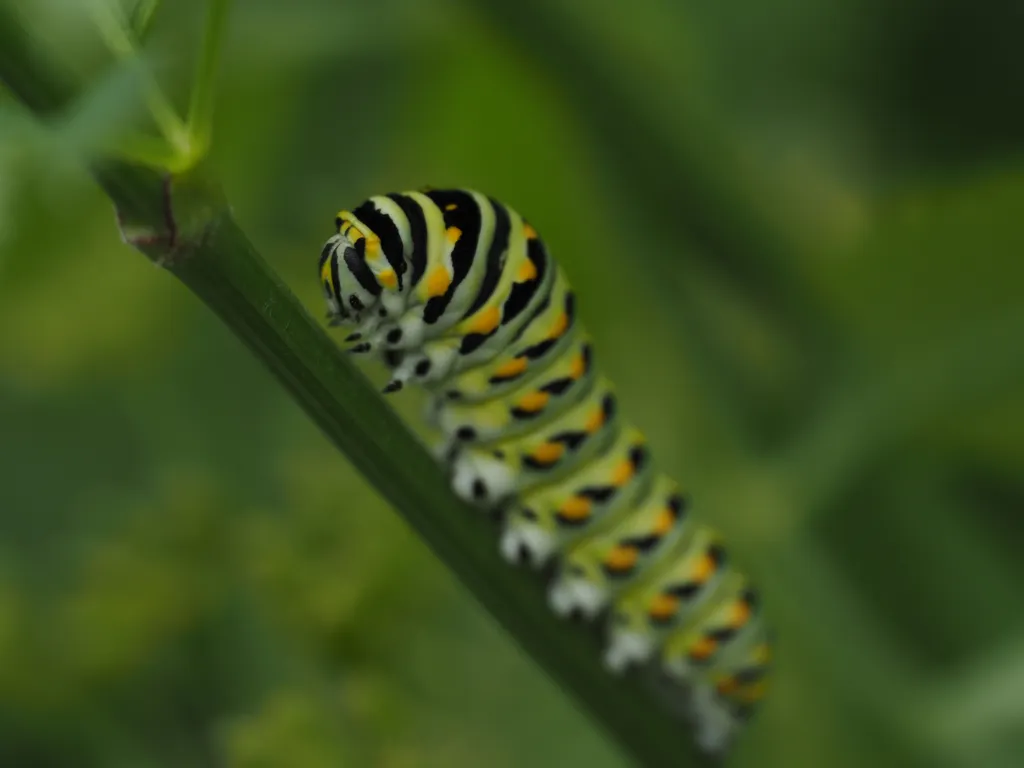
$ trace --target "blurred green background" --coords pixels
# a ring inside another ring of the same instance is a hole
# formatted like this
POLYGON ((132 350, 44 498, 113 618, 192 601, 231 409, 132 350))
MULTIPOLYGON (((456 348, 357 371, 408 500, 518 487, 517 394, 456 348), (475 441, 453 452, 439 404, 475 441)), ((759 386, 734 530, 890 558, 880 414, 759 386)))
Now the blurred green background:
MULTIPOLYGON (((1018 52, 1024 6, 1006 1, 742 0, 732 3, 552 0, 238 0, 220 82, 214 156, 237 217, 267 259, 318 317, 323 311, 313 267, 336 211, 378 192, 430 186, 474 186, 515 206, 537 226, 578 287, 582 314, 634 420, 761 584, 780 644, 774 693, 737 750, 735 766, 1024 766, 1024 61, 1018 52)), ((0 113, 0 766, 36 767, 623 766, 628 761, 506 637, 209 312, 178 283, 118 241, 111 208, 68 151, 121 130, 141 108, 131 77, 108 67, 77 111, 44 132, 6 95, 0 113)), ((183 94, 201 29, 202 3, 190 0, 160 9, 148 55, 161 79, 183 94)), ((69 61, 99 62, 95 32, 79 2, 15 0, 69 61)), ((417 414, 416 393, 403 393, 396 406, 417 414)))

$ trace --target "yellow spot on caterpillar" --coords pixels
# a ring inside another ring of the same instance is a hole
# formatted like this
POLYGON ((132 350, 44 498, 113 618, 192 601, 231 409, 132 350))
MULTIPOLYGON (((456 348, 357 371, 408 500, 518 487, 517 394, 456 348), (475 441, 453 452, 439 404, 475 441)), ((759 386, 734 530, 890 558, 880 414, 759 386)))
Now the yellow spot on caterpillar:
POLYGON ((550 442, 546 442, 537 447, 531 455, 531 458, 538 463, 549 465, 558 461, 563 455, 565 451, 565 447, 562 443, 550 442))
POLYGON ((705 636, 695 642, 689 651, 689 655, 693 660, 702 661, 706 660, 712 656, 717 648, 718 644, 713 638, 705 636))
POLYGON ((634 467, 632 462, 627 459, 619 463, 613 470, 611 476, 611 481, 613 485, 619 487, 627 483, 634 473, 634 467))
POLYGON ((570 365, 570 377, 575 380, 577 380, 583 376, 585 372, 585 360, 582 352, 573 359, 570 365))
POLYGON ((652 600, 648 610, 648 614, 652 619, 664 621, 671 619, 677 613, 679 606, 679 599, 671 594, 662 593, 658 595, 652 600))
POLYGON ((728 696, 734 693, 738 690, 739 686, 735 677, 729 676, 730 677, 725 677, 718 681, 716 688, 717 692, 723 696, 728 696))
POLYGON ((500 312, 497 306, 490 306, 476 313, 467 323, 465 327, 466 333, 470 333, 489 334, 497 328, 500 322, 500 312))
POLYGON ((517 357, 499 367, 493 375, 497 378, 512 378, 521 374, 528 368, 528 360, 524 357, 517 357))
POLYGON ((664 509, 659 512, 652 526, 652 532, 658 536, 663 536, 671 530, 675 522, 675 516, 671 509, 664 509))
POLYGON ((528 240, 532 239, 536 239, 538 235, 535 229, 528 223, 524 223, 523 231, 524 235, 528 240))
POLYGON ((750 606, 743 600, 737 600, 733 607, 733 614, 730 623, 732 627, 738 629, 745 625, 750 618, 752 612, 750 606))
POLYGON ((531 413, 536 413, 545 407, 550 399, 550 394, 540 391, 534 391, 522 397, 516 404, 515 408, 531 413))
POLYGON ((597 407, 590 415, 585 423, 584 427, 587 432, 591 434, 598 431, 601 428, 605 421, 605 416, 603 408, 597 407))
POLYGON ((451 277, 448 272, 444 267, 439 265, 434 268, 428 276, 426 286, 427 297, 436 297, 444 295, 451 283, 451 277))
POLYGON ((605 566, 610 570, 619 573, 627 572, 634 568, 638 559, 638 551, 635 547, 628 545, 617 545, 607 555, 604 562, 605 566))
POLYGON ((365 255, 367 261, 375 261, 379 259, 381 255, 380 242, 376 236, 371 236, 366 238, 365 255))
POLYGON ((327 259, 324 263, 321 269, 321 278, 323 282, 328 284, 332 287, 332 291, 334 290, 333 279, 331 267, 331 259, 327 259))
POLYGON ((444 208, 445 211, 452 211, 456 210, 458 206, 454 203, 449 203, 451 204, 447 204, 444 208))
POLYGON ((568 317, 563 311, 553 324, 548 338, 556 339, 560 337, 566 330, 568 326, 568 317))
POLYGON ((768 663, 771 656, 770 646, 766 643, 762 643, 753 651, 753 656, 755 663, 762 665, 768 663))
POLYGON ((743 687, 734 693, 734 699, 742 703, 751 704, 755 703, 763 699, 767 692, 768 683, 764 680, 760 680, 756 682, 743 687))
POLYGON ((394 270, 390 269, 382 271, 377 277, 380 283, 386 288, 393 291, 397 288, 397 276, 394 270))
POLYGON ((537 275, 537 270, 535 265, 532 260, 526 259, 520 267, 516 277, 516 282, 527 282, 536 279, 537 275))
POLYGON ((703 555, 694 567, 692 579, 698 582, 703 583, 714 574, 716 567, 714 559, 708 555, 703 555))
POLYGON ((452 226, 446 229, 446 238, 450 245, 455 245, 461 236, 463 231, 457 227, 452 226))
POLYGON ((576 522, 584 520, 590 516, 591 510, 591 502, 586 498, 577 496, 573 496, 566 500, 559 509, 558 515, 566 520, 576 522))

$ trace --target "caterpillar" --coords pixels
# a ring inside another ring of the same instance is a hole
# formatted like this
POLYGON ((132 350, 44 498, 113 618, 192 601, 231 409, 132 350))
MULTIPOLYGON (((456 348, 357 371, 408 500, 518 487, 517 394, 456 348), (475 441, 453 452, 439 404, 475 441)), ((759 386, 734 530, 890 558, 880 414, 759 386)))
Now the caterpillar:
POLYGON ((756 590, 733 564, 717 533, 691 516, 688 495, 655 465, 643 434, 621 415, 614 387, 597 369, 591 340, 577 316, 575 294, 534 228, 511 208, 474 190, 424 190, 375 196, 336 216, 336 233, 325 242, 318 264, 331 325, 349 326, 349 352, 378 355, 392 372, 384 392, 396 392, 412 382, 428 391, 427 420, 442 436, 435 449, 457 495, 481 509, 498 512, 503 522, 499 550, 510 561, 552 571, 548 595, 551 608, 560 616, 605 622, 604 664, 611 674, 650 664, 678 695, 699 747, 709 753, 724 753, 765 695, 771 658, 770 638, 756 590))

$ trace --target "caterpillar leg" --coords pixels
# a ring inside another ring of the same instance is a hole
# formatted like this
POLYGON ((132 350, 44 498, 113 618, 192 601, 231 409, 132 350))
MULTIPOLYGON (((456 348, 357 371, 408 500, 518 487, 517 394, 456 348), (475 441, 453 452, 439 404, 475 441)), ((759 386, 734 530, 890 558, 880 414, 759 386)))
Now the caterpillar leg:
POLYGON ((452 485, 457 495, 467 501, 481 505, 492 505, 505 499, 513 489, 514 478, 507 464, 496 458, 492 458, 479 451, 466 450, 459 453, 455 458, 452 465, 452 485))
POLYGON ((392 392, 400 390, 408 383, 426 384, 446 378, 455 363, 457 356, 457 351, 449 340, 441 340, 428 343, 419 349, 407 351, 402 362, 393 372, 392 377, 385 388, 385 392, 392 392))
POLYGON ((500 541, 500 550, 504 558, 509 562, 517 565, 526 563, 539 570, 547 563, 556 552, 557 546, 557 539, 546 531, 530 522, 528 518, 530 510, 517 509, 510 516, 500 541))
POLYGON ((725 753, 732 743, 738 730, 743 725, 742 721, 730 707, 717 696, 710 686, 703 684, 697 684, 690 693, 691 716, 695 731, 695 738, 700 749, 707 754, 718 755, 725 753))
POLYGON ((632 631, 618 631, 613 627, 608 635, 607 646, 604 657, 604 663, 607 669, 616 674, 622 674, 630 667, 644 663, 650 659, 654 652, 654 639, 651 635, 632 631))
POLYGON ((567 617, 578 612, 582 614, 588 620, 596 618, 607 603, 607 590, 598 584, 581 579, 559 579, 549 591, 548 600, 550 606, 555 613, 561 617, 567 617))
POLYGON ((363 323, 354 331, 344 338, 344 342, 352 345, 345 348, 347 352, 354 354, 367 354, 375 351, 378 347, 373 340, 380 325, 380 319, 376 317, 371 317, 363 323))
POLYGON ((414 349, 422 345, 426 330, 426 326, 421 316, 413 313, 406 313, 395 321, 387 323, 378 329, 371 340, 371 344, 377 349, 414 349))

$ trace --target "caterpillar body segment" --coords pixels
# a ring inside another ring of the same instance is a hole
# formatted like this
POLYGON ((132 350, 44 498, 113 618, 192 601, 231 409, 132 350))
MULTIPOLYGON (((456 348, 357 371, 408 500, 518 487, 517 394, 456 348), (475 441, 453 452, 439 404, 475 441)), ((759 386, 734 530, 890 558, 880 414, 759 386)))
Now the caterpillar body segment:
POLYGON ((693 619, 712 596, 727 573, 726 553, 716 533, 701 525, 690 540, 680 542, 673 553, 640 583, 621 596, 616 602, 611 611, 605 662, 610 671, 619 673, 652 657, 669 632, 693 619))
POLYGON ((336 217, 336 231, 322 248, 318 269, 331 325, 347 326, 346 344, 351 352, 377 355, 392 372, 385 393, 416 383, 429 394, 425 420, 441 436, 433 450, 458 495, 476 506, 502 513, 497 556, 538 569, 553 562, 547 598, 553 612, 602 624, 606 640, 603 660, 610 674, 625 674, 635 666, 653 667, 691 718, 693 740, 708 753, 724 753, 765 696, 772 649, 756 591, 732 563, 718 534, 693 517, 682 489, 656 466, 643 435, 622 416, 611 383, 599 373, 592 341, 577 318, 576 295, 534 228, 514 210, 477 191, 434 189, 374 196, 336 217))
POLYGON ((541 372, 554 361, 561 359, 568 347, 577 339, 575 317, 575 299, 561 271, 556 274, 551 293, 541 299, 528 323, 517 330, 507 348, 499 350, 494 357, 472 368, 457 368, 441 383, 426 382, 426 387, 451 402, 476 403, 490 399, 512 389, 541 372))
POLYGON ((642 491, 651 474, 650 459, 644 438, 638 430, 628 427, 620 430, 618 437, 606 450, 561 482, 540 487, 517 498, 509 512, 500 544, 502 553, 510 562, 527 562, 538 568, 545 565, 550 557, 569 543, 580 539, 617 511, 624 510, 642 491))
POLYGON ((516 417, 517 404, 528 398, 543 399, 542 409, 537 415, 570 407, 588 392, 595 378, 590 340, 583 334, 573 340, 573 346, 549 366, 521 378, 518 373, 526 373, 526 364, 508 366, 505 372, 492 376, 494 395, 485 401, 472 402, 463 397, 454 399, 439 397, 431 401, 435 404, 429 419, 446 437, 465 443, 483 443, 535 429, 533 419, 516 417), (508 380, 514 375, 515 381, 508 380))
POLYGON ((686 502, 675 482, 663 474, 659 474, 650 486, 643 498, 627 514, 616 519, 613 525, 568 548, 563 558, 557 575, 549 589, 549 603, 560 616, 579 612, 592 619, 607 606, 608 602, 642 577, 670 551, 675 543, 690 530, 686 520, 686 502))
MULTIPOLYGON (((615 398, 607 379, 601 379, 592 386, 590 392, 552 419, 545 421, 531 431, 491 443, 465 446, 458 450, 452 463, 453 487, 460 496, 472 503, 494 505, 513 493, 520 493, 538 485, 555 481, 600 451, 614 438, 616 425, 615 398)), ((529 388, 525 392, 507 403, 511 418, 523 422, 532 422, 542 416, 550 399, 549 393, 529 388)))
POLYGON ((717 643, 711 658, 705 657, 707 638, 718 629, 729 626, 736 615, 729 615, 735 609, 727 609, 708 619, 704 626, 671 636, 663 648, 662 663, 665 674, 686 691, 690 718, 694 722, 697 741, 706 752, 720 752, 725 748, 767 694, 771 654, 769 634, 760 616, 752 614, 734 636, 717 643), (694 650, 700 658, 694 659, 694 650))

